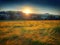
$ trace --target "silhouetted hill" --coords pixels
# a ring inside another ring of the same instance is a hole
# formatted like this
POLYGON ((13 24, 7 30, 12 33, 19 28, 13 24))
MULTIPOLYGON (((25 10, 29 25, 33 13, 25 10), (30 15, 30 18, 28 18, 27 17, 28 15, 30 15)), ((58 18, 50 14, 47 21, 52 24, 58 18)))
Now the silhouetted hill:
POLYGON ((56 15, 45 13, 47 14, 29 14, 28 16, 22 12, 20 11, 0 11, 0 20, 60 20, 60 15, 56 15))

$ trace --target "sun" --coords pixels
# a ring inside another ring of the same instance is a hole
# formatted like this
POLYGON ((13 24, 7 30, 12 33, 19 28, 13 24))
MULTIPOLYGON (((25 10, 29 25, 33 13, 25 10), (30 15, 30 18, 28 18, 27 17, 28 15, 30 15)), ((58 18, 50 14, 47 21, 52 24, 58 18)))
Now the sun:
POLYGON ((31 10, 29 9, 25 9, 23 12, 27 14, 30 14, 31 12, 31 10))
POLYGON ((32 13, 32 10, 28 8, 24 9, 21 11, 26 14, 28 14, 32 13))

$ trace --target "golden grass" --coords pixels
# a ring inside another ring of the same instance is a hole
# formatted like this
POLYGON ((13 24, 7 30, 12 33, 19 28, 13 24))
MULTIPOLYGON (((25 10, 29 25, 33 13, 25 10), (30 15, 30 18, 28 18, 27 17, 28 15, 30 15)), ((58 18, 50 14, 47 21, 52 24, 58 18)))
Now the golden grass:
MULTIPOLYGON (((41 42, 45 42, 44 43, 46 42, 55 44, 55 40, 51 38, 53 37, 52 36, 54 37, 52 38, 56 38, 51 34, 54 34, 56 32, 52 29, 55 28, 53 27, 60 26, 60 20, 45 20, 35 21, 31 20, 33 21, 28 21, 24 20, 26 21, 6 21, 2 22, 4 21, 0 22, 0 39, 7 38, 8 38, 14 35, 17 35, 19 38, 22 37, 26 38, 31 39, 34 41, 37 40, 41 42), (1 34, 1 32, 2 32, 2 33, 1 34)), ((15 42, 13 41, 11 41, 12 42, 12 43, 9 43, 11 42, 8 40, 8 43, 6 41, 6 45, 10 45, 8 44, 14 45, 14 44, 12 44, 13 43, 15 42)), ((60 40, 60 37, 58 37, 59 38, 60 40)), ((24 38, 22 38, 22 39, 23 39, 24 38)), ((18 41, 19 43, 19 40, 18 41)), ((21 44, 21 43, 20 42, 20 44, 21 44)))

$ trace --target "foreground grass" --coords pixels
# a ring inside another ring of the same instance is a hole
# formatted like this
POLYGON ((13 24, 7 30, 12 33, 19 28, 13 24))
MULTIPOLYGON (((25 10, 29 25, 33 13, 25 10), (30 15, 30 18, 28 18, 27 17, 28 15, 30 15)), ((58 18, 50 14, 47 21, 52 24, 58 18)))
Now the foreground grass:
POLYGON ((1 21, 0 24, 0 45, 60 45, 60 21, 58 20, 47 20, 35 21, 31 20, 33 21, 25 21, 27 20, 23 21, 19 20, 21 21, 7 21, 9 22, 5 21, 1 21))

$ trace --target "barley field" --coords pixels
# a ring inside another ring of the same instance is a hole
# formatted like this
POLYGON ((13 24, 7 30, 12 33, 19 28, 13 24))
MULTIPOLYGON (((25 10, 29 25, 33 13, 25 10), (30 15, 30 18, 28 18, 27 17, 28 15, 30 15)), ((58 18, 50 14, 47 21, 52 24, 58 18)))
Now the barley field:
POLYGON ((0 21, 0 45, 60 45, 60 20, 35 20, 37 21, 33 20, 28 20, 30 21, 25 20, 21 20, 19 21, 0 21))

